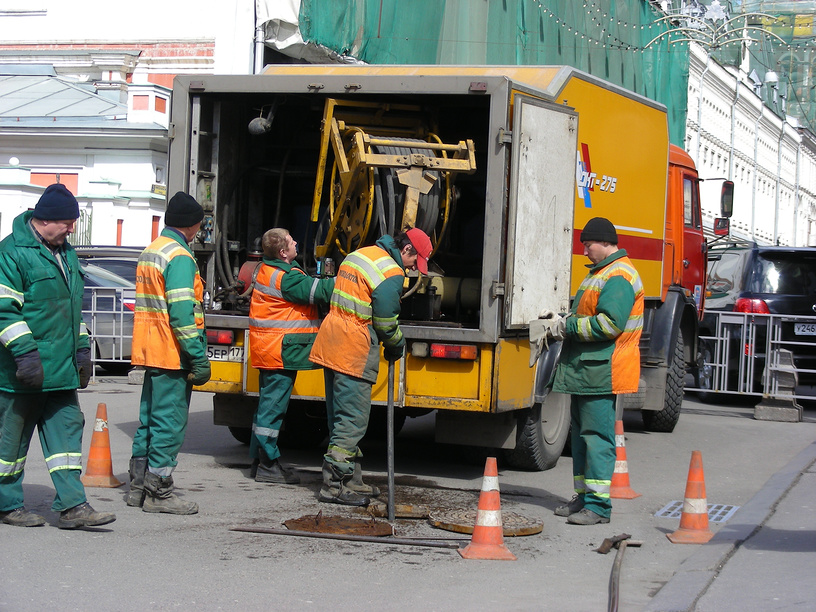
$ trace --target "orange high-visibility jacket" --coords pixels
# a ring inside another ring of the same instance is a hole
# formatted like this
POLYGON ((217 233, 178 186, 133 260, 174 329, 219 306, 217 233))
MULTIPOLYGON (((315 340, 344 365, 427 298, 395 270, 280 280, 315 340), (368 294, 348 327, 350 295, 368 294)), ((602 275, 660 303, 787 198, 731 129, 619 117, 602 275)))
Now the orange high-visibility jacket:
POLYGON ((553 390, 557 392, 584 395, 635 393, 638 389, 640 373, 640 358, 639 343, 643 327, 644 293, 641 280, 625 250, 621 249, 598 264, 590 265, 590 270, 578 289, 572 307, 573 316, 567 318, 566 335, 554 380, 553 390))
POLYGON ((375 246, 364 247, 348 255, 338 270, 329 313, 322 323, 310 356, 313 362, 336 371, 375 383, 379 367, 379 341, 390 347, 400 347, 404 342, 398 322, 404 271, 398 261, 399 253, 391 236, 383 236, 375 246))
POLYGON ((289 271, 264 263, 257 274, 251 299, 249 315, 249 332, 251 363, 253 367, 263 369, 288 369, 293 370, 312 369, 316 366, 307 358, 320 324, 319 312, 315 302, 315 296, 321 280, 314 278, 305 297, 310 303, 296 303, 285 299, 281 284, 286 274, 300 274, 308 281, 308 275, 296 265, 292 265, 289 271))
POLYGON ((203 284, 191 251, 180 235, 172 229, 165 228, 157 239, 146 248, 140 256, 137 267, 136 294, 132 348, 132 364, 171 370, 188 369, 193 361, 206 359, 206 342, 203 336, 204 324, 203 303, 203 284))

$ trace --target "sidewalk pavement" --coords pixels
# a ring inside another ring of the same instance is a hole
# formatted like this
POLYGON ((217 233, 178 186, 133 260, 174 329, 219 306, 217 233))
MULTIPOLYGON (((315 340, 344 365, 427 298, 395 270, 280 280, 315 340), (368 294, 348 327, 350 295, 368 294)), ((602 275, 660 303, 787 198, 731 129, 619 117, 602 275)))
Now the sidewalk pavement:
POLYGON ((816 472, 816 443, 815 441, 766 482, 762 489, 723 526, 708 543, 699 546, 651 601, 645 610, 649 612, 718 612, 754 610, 812 610, 816 599, 816 472))

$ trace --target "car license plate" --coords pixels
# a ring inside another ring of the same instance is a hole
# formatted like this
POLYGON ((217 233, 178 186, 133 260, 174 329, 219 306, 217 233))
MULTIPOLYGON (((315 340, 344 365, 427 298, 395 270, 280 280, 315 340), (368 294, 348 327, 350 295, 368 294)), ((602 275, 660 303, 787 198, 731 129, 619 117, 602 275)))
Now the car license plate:
POLYGON ((208 345, 207 348, 207 355, 209 360, 214 361, 233 361, 242 362, 244 355, 244 347, 240 346, 230 346, 208 345))
POLYGON ((795 323, 794 327, 794 331, 796 335, 816 335, 816 323, 795 323))

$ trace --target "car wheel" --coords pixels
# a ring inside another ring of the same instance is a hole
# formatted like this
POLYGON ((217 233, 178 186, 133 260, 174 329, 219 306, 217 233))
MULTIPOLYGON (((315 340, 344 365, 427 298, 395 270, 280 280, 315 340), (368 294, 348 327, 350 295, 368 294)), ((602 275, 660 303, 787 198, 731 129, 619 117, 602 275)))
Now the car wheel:
POLYGON ((713 392, 715 366, 714 365, 714 352, 712 344, 707 341, 700 341, 700 353, 697 360, 697 366, 694 371, 695 386, 700 390, 695 393, 699 400, 705 403, 712 403, 717 401, 717 394, 713 392))

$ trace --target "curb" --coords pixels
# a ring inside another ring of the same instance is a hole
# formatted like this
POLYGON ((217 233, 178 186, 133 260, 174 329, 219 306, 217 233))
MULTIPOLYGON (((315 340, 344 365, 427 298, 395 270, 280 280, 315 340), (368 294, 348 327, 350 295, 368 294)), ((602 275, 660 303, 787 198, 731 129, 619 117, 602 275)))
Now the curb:
POLYGON ((735 513, 731 520, 718 531, 710 541, 686 559, 672 577, 661 589, 644 609, 644 612, 692 612, 698 600, 703 596, 722 568, 741 545, 755 534, 775 511, 777 503, 791 488, 797 479, 816 459, 816 442, 809 445, 777 473, 773 475, 751 499, 735 513))

